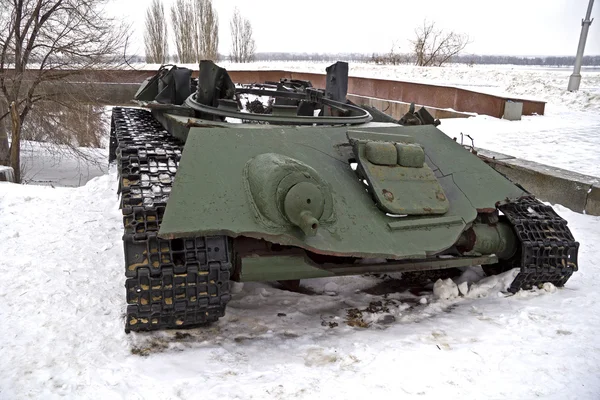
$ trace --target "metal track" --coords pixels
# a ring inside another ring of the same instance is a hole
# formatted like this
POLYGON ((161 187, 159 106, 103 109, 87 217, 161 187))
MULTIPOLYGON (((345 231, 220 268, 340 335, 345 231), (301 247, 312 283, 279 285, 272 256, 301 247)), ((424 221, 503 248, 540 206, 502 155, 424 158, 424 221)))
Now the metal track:
POLYGON ((510 292, 515 293, 521 289, 528 289, 541 286, 548 281, 558 287, 562 287, 578 268, 577 260, 579 244, 575 240, 567 226, 567 221, 562 218, 549 206, 545 205, 533 198, 528 197, 500 206, 499 209, 512 225, 521 243, 521 248, 513 258, 502 265, 502 270, 520 266, 521 271, 516 277, 509 288, 510 292))
POLYGON ((123 236, 125 260, 127 311, 125 332, 134 331, 185 327, 215 321, 224 314, 226 303, 230 300, 229 285, 231 265, 231 244, 226 236, 216 236, 166 240, 157 237, 158 232, 184 146, 161 127, 148 110, 114 107, 112 115, 110 150, 109 160, 117 160, 124 228, 123 236))

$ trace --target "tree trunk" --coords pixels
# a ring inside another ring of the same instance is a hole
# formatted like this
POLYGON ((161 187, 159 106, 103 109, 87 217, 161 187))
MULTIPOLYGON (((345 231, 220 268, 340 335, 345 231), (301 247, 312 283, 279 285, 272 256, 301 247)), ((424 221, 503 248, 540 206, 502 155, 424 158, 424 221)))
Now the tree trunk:
MULTIPOLYGON (((0 165, 8 166, 10 163, 10 149, 8 139, 8 127, 6 121, 9 119, 6 117, 1 119, 0 120, 0 165)), ((8 110, 4 102, 5 101, 0 100, 0 117, 8 112, 8 110)))
POLYGON ((14 183, 21 183, 20 168, 20 149, 21 127, 21 122, 19 114, 17 110, 16 103, 12 102, 10 107, 12 124, 12 131, 10 151, 10 164, 14 171, 14 183))

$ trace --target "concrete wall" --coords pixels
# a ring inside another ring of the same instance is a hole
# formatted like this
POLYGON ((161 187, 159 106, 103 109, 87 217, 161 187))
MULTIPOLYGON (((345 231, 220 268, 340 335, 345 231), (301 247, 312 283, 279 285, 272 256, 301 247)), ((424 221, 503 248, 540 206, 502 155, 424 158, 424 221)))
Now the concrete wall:
POLYGON ((560 204, 574 211, 594 215, 600 215, 600 178, 581 174, 517 158, 483 149, 477 149, 479 157, 499 172, 514 182, 519 184, 540 199, 555 204, 560 204))

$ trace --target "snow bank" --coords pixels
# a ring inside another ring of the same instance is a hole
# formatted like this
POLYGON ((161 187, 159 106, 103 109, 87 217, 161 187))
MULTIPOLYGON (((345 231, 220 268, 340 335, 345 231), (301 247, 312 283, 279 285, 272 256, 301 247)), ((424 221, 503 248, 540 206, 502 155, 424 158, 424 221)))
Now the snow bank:
POLYGON ((504 297, 496 296, 505 284, 484 285, 480 268, 469 269, 454 283, 470 285, 470 292, 488 296, 459 296, 447 300, 437 299, 430 290, 412 294, 394 280, 367 276, 306 280, 299 294, 283 290, 276 284, 258 283, 237 284, 226 317, 209 328, 126 335, 123 331, 124 294, 122 220, 118 207, 115 174, 114 170, 80 188, 57 188, 0 183, 0 273, 3 279, 0 291, 0 399, 52 398, 178 398, 216 397, 230 399, 329 398, 333 399, 409 397, 422 398, 504 398, 595 399, 600 391, 600 353, 596 350, 600 319, 600 293, 596 290, 600 277, 600 218, 581 215, 556 206, 581 243, 580 268, 564 289, 531 291, 504 297))

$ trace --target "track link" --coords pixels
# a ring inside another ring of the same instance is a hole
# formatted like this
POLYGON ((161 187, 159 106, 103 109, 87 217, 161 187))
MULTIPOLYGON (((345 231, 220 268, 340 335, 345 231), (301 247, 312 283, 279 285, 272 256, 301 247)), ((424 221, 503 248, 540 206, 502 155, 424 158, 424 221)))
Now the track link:
MULTIPOLYGON (((505 217, 511 224, 521 244, 521 248, 513 258, 500 265, 502 270, 506 270, 516 267, 520 267, 520 271, 509 288, 510 292, 515 293, 522 289, 528 290, 534 287, 539 287, 548 281, 558 287, 563 286, 574 272, 578 270, 577 262, 579 243, 575 241, 567 225, 567 221, 562 218, 550 207, 531 197, 526 197, 519 200, 498 207, 505 217)), ((497 270, 492 272, 502 272, 497 270)))
POLYGON ((214 236, 166 240, 157 237, 184 145, 173 137, 154 119, 148 110, 114 107, 112 115, 109 161, 117 161, 124 229, 123 241, 124 245, 127 307, 125 332, 186 327, 215 321, 224 314, 226 305, 230 298, 229 281, 232 262, 231 244, 227 236, 214 236))

